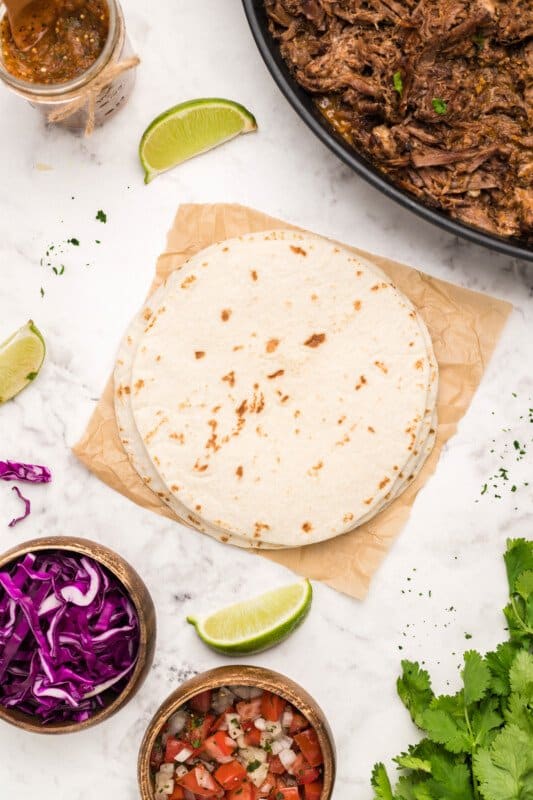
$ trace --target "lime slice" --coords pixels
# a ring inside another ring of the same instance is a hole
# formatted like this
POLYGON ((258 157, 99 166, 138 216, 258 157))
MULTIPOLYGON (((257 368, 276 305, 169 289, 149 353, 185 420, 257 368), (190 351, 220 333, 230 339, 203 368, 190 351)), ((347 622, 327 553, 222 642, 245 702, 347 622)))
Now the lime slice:
POLYGON ((139 149, 140 159, 145 172, 145 183, 149 183, 156 176, 195 156, 205 152, 243 133, 254 132, 258 128, 254 116, 243 106, 233 101, 217 98, 202 98, 183 103, 164 112, 149 125, 142 137, 139 149))
POLYGON ((4 342, 0 346, 0 403, 6 402, 16 395, 37 377, 44 360, 46 350, 43 337, 31 320, 27 324, 14 333, 4 342))
POLYGON ((192 617, 187 617, 187 621, 195 626, 199 636, 210 648, 227 655, 251 654, 265 650, 279 643, 297 628, 309 611, 312 599, 312 585, 307 579, 266 593, 249 600, 225 608, 202 620, 192 617))

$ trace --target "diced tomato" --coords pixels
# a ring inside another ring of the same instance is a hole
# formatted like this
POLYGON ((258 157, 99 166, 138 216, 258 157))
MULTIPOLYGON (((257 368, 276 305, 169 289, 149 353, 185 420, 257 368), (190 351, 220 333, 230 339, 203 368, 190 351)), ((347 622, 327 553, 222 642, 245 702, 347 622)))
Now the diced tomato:
POLYGON ((312 783, 307 783, 304 787, 304 792, 305 800, 320 800, 322 794, 323 786, 322 782, 316 781, 312 783))
POLYGON ((162 746, 159 742, 154 745, 151 753, 150 760, 150 766, 154 771, 158 771, 160 766, 163 762, 164 755, 162 746))
POLYGON ((255 786, 249 782, 244 782, 237 788, 232 790, 226 794, 226 800, 255 800, 256 794, 255 786))
POLYGON ((278 787, 276 791, 276 800, 300 800, 299 789, 295 785, 290 787, 278 787))
POLYGON ((309 729, 299 734, 294 737, 296 742, 307 762, 312 766, 318 766, 323 763, 323 758, 321 749, 316 732, 313 728, 309 728, 309 729))
POLYGON ((261 697, 251 699, 249 702, 243 701, 237 703, 236 709, 241 718, 242 723, 248 720, 255 720, 261 716, 261 697))
POLYGON ((199 764, 192 769, 185 775, 177 780, 177 783, 197 796, 202 798, 213 797, 221 794, 221 790, 207 769, 203 765, 199 764))
POLYGON ((283 712, 286 706, 286 701, 282 698, 275 694, 265 691, 261 698, 261 712, 263 717, 270 721, 276 722, 280 720, 283 712))
POLYGON ((295 777, 299 784, 305 784, 315 782, 320 776, 320 771, 316 768, 309 765, 306 761, 301 753, 300 753, 288 770, 289 773, 295 777))
POLYGON ((245 742, 247 746, 252 746, 256 747, 260 746, 261 742, 261 731, 253 726, 245 735, 245 742))
POLYGON ((190 717, 187 723, 186 739, 196 748, 200 747, 203 742, 208 736, 215 719, 215 717, 211 715, 207 715, 206 717, 190 717))
POLYGON ((212 690, 207 690, 202 692, 195 696, 189 701, 189 705, 192 710, 199 714, 206 714, 209 710, 211 705, 212 695, 212 690))
POLYGON ((274 756, 269 763, 269 768, 270 772, 276 775, 280 775, 286 772, 285 768, 282 763, 278 756, 274 756))
POLYGON ((180 786, 175 786, 173 793, 169 796, 169 800, 184 800, 184 789, 180 786))
POLYGON ((293 713, 293 718, 289 730, 290 735, 293 735, 302 731, 309 727, 309 723, 307 719, 301 714, 295 711, 293 713))
POLYGON ((239 787, 247 777, 247 771, 241 763, 235 760, 222 765, 215 771, 214 776, 224 789, 228 791, 239 787))
POLYGON ((185 742, 174 737, 167 737, 164 760, 167 763, 173 763, 179 753, 185 749, 191 750, 192 748, 190 742, 185 742))
POLYGON ((215 719, 215 720, 211 727, 210 732, 211 733, 221 730, 224 725, 227 729, 226 720, 226 712, 215 719))
POLYGON ((266 779, 263 784, 259 787, 258 791, 258 795, 261 797, 269 796, 275 788, 277 784, 276 776, 272 774, 268 774, 266 779))
POLYGON ((231 760, 232 753, 237 747, 236 743, 223 731, 218 731, 204 741, 202 749, 209 757, 220 763, 226 763, 231 760))

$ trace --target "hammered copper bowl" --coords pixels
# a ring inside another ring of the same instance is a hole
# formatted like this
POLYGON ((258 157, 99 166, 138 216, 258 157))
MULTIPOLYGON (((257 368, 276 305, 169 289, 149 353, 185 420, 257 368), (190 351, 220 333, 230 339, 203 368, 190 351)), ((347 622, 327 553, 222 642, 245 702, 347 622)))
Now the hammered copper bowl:
POLYGON ((206 690, 230 685, 251 686, 278 694, 297 708, 308 720, 317 733, 324 759, 324 776, 321 800, 329 800, 332 794, 336 775, 336 753, 332 732, 323 712, 315 700, 299 685, 284 675, 265 668, 243 665, 231 665, 208 670, 183 683, 163 702, 150 722, 140 747, 138 762, 138 776, 141 800, 155 800, 153 781, 150 766, 150 756, 157 738, 166 721, 182 706, 194 696, 206 690))
POLYGON ((136 665, 128 682, 120 694, 87 720, 80 722, 43 724, 35 717, 17 710, 0 707, 0 718, 17 727, 33 733, 50 734, 70 733, 85 730, 109 718, 131 700, 144 681, 153 661, 156 639, 156 622, 154 605, 147 588, 137 572, 119 555, 101 544, 86 539, 71 537, 48 537, 23 543, 13 548, 0 556, 0 570, 30 552, 53 550, 61 550, 80 554, 88 557, 101 564, 118 579, 125 589, 135 607, 139 620, 140 634, 139 653, 136 665))

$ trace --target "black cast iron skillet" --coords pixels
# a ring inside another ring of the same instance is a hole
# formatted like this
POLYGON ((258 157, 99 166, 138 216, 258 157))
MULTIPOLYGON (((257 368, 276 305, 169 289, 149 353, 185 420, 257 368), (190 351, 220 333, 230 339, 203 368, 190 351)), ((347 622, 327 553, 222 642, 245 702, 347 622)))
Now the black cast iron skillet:
POLYGON ((533 261, 533 250, 518 239, 505 238, 494 235, 453 219, 443 212, 426 206, 404 190, 397 187, 365 158, 359 154, 331 128, 323 116, 316 107, 311 96, 297 84, 280 54, 278 45, 268 31, 268 23, 263 0, 242 0, 246 15, 258 48, 271 74, 286 98, 315 135, 349 166, 372 185, 410 210, 451 233, 509 256, 533 261))

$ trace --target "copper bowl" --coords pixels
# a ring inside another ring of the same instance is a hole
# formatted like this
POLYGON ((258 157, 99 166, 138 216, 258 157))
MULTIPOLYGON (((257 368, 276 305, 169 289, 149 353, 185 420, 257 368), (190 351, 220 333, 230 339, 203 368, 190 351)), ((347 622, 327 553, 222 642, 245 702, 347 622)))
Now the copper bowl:
POLYGON ((50 734, 71 733, 88 729, 113 715, 135 695, 146 677, 153 661, 156 639, 156 624, 154 604, 146 586, 136 571, 119 555, 101 544, 86 539, 71 537, 48 537, 23 543, 13 548, 0 556, 0 570, 30 552, 53 550, 64 550, 84 555, 106 567, 123 585, 135 608, 139 619, 140 634, 139 653, 136 665, 126 686, 111 702, 85 721, 68 723, 63 722, 44 724, 35 717, 17 710, 0 706, 0 718, 19 728, 33 733, 50 734))
POLYGON ((208 670, 186 681, 163 702, 150 722, 140 747, 138 762, 138 777, 141 800, 155 800, 153 782, 150 766, 150 756, 158 735, 169 717, 194 696, 206 690, 230 685, 253 686, 279 695, 290 703, 307 718, 317 734, 324 758, 323 790, 321 800, 329 800, 332 794, 336 775, 336 752, 332 732, 323 712, 315 700, 299 685, 284 675, 265 668, 243 665, 231 665, 208 670))

